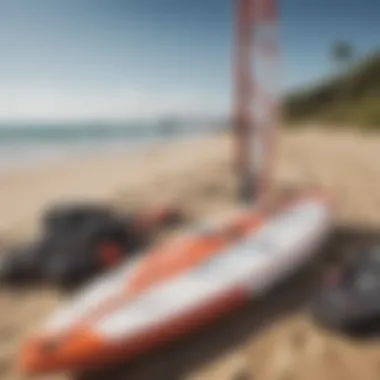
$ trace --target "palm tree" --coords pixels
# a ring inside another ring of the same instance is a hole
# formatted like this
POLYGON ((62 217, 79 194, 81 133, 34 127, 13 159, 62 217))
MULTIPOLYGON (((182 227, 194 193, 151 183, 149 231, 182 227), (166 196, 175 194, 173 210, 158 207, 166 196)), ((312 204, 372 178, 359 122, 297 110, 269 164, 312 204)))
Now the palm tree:
POLYGON ((337 64, 340 69, 344 69, 351 63, 354 56, 354 49, 352 45, 348 42, 344 41, 337 41, 332 45, 331 50, 331 56, 333 61, 337 64))
POLYGON ((352 45, 348 42, 344 41, 337 41, 332 45, 331 50, 331 57, 333 62, 335 63, 338 76, 338 78, 341 78, 340 83, 341 81, 338 97, 338 102, 344 102, 349 96, 349 90, 346 85, 348 83, 344 78, 346 75, 353 60, 354 54, 354 49, 352 45))

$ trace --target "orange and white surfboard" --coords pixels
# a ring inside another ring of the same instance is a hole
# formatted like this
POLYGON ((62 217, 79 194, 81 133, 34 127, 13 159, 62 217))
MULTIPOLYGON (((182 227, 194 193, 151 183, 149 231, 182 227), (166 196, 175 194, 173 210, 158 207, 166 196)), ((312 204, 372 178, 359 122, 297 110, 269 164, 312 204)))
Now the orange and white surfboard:
POLYGON ((326 199, 319 194, 308 194, 281 205, 274 212, 267 215, 258 213, 248 209, 237 210, 236 214, 214 226, 208 226, 190 231, 188 235, 173 239, 143 253, 132 262, 127 262, 115 271, 107 274, 90 285, 46 321, 38 332, 28 340, 22 348, 19 364, 25 373, 44 373, 58 371, 76 371, 96 368, 131 359, 191 331, 198 326, 203 325, 247 301, 251 297, 262 295, 275 284, 307 261, 312 255, 328 231, 330 221, 326 199))
POLYGON ((94 281, 50 317, 33 336, 28 339, 22 347, 19 358, 20 369, 30 374, 64 371, 81 371, 110 365, 131 359, 206 324, 237 307, 253 297, 260 296, 312 257, 322 240, 328 236, 330 223, 329 200, 319 192, 311 192, 292 197, 268 209, 259 207, 268 190, 267 182, 271 161, 270 152, 273 140, 273 133, 278 108, 272 94, 256 91, 254 98, 260 97, 262 112, 253 111, 249 106, 252 102, 251 96, 245 87, 249 70, 247 49, 251 46, 251 35, 256 18, 265 26, 264 34, 268 40, 268 47, 258 45, 266 57, 273 61, 273 45, 270 41, 274 20, 274 0, 238 0, 239 29, 237 71, 238 104, 236 114, 238 147, 239 151, 237 166, 241 185, 240 194, 244 202, 233 214, 216 222, 192 229, 188 233, 160 244, 143 252, 113 271, 94 281))

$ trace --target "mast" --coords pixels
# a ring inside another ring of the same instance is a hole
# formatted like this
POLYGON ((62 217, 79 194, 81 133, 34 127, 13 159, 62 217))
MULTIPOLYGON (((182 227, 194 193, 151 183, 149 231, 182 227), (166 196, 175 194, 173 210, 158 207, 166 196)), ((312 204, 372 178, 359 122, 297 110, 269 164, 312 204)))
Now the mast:
POLYGON ((238 177, 238 197, 240 202, 247 204, 254 204, 259 206, 263 203, 270 192, 270 177, 272 170, 274 143, 274 132, 278 117, 277 94, 277 62, 275 36, 275 0, 236 0, 236 31, 234 71, 235 84, 234 131, 236 146, 236 166, 238 177))
POLYGON ((253 133, 252 120, 250 113, 250 101, 252 90, 251 62, 252 29, 253 13, 253 0, 236 0, 236 39, 235 44, 236 48, 235 55, 235 101, 234 130, 236 145, 236 168, 238 176, 238 197, 240 202, 249 203, 255 198, 256 194, 255 183, 249 162, 250 142, 253 133))

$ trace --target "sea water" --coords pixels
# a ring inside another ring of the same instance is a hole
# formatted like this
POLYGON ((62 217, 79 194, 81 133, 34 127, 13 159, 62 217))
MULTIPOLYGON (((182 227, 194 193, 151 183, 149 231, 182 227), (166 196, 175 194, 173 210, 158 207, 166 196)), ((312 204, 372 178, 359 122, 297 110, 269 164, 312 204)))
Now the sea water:
POLYGON ((86 156, 95 156, 118 152, 122 153, 135 149, 139 149, 172 140, 179 139, 187 139, 204 134, 214 133, 221 129, 221 125, 200 123, 152 123, 127 122, 118 124, 106 123, 44 124, 24 124, 20 125, 0 124, 0 172, 38 165, 59 160, 66 160, 86 156))

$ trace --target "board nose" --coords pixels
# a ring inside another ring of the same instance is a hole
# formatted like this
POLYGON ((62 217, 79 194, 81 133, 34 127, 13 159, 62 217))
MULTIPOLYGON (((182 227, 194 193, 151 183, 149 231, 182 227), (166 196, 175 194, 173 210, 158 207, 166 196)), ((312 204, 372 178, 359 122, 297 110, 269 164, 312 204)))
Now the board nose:
POLYGON ((91 331, 84 331, 75 334, 60 338, 42 338, 28 341, 21 349, 19 354, 17 366, 20 371, 27 375, 45 374, 57 372, 64 370, 75 370, 95 362, 94 358, 99 355, 102 349, 102 341, 94 335, 91 331))
POLYGON ((55 352, 56 347, 54 346, 53 342, 37 341, 28 341, 21 349, 17 365, 18 369, 23 373, 27 375, 34 375, 45 372, 49 372, 49 370, 54 370, 54 368, 57 364, 57 358, 55 352))

